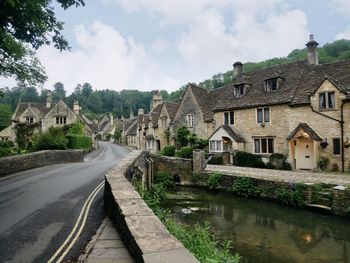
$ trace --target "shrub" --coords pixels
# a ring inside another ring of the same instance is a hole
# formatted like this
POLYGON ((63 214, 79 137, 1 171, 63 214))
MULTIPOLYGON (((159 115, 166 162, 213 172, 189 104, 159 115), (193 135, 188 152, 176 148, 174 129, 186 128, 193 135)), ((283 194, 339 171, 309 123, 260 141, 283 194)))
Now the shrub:
POLYGON ((192 159, 193 157, 193 148, 191 147, 182 147, 181 149, 176 152, 176 156, 182 158, 192 159))
POLYGON ((278 153, 274 153, 270 155, 268 163, 266 164, 266 168, 273 169, 286 170, 290 170, 292 169, 290 164, 286 161, 287 157, 285 155, 278 153))
POLYGON ((42 133, 34 138, 34 149, 36 150, 65 149, 67 148, 68 140, 65 136, 62 128, 54 127, 50 127, 48 131, 42 133))
POLYGON ((106 137, 106 141, 110 141, 112 137, 112 134, 107 134, 106 137))
POLYGON ((4 157, 16 154, 16 153, 12 151, 10 147, 0 147, 0 157, 4 157))
POLYGON ((178 129, 177 130, 176 135, 177 139, 178 147, 183 147, 188 145, 189 140, 188 139, 189 134, 190 136, 190 132, 186 127, 182 127, 178 129))
POLYGON ((14 143, 12 141, 6 140, 8 141, 0 141, 0 148, 9 148, 14 147, 14 143))
POLYGON ((306 188, 306 186, 301 184, 291 184, 289 188, 290 189, 280 189, 276 191, 276 198, 282 202, 285 205, 296 207, 303 207, 305 204, 304 191, 306 188))
POLYGON ((208 162, 208 164, 219 165, 223 165, 223 157, 219 155, 213 155, 211 159, 208 162))
POLYGON ((326 170, 328 167, 329 163, 329 159, 326 157, 320 157, 318 164, 318 167, 322 170, 326 170))
POLYGON ((207 183, 207 187, 208 185, 209 189, 217 189, 220 185, 221 179, 222 181, 222 176, 221 174, 217 172, 213 172, 209 177, 207 183))
POLYGON ((69 126, 68 132, 66 133, 71 134, 83 135, 84 133, 84 124, 80 121, 79 120, 74 123, 70 125, 69 126))
POLYGON ((165 156, 175 156, 175 146, 169 145, 167 145, 167 147, 166 145, 160 153, 165 156))
POLYGON ((92 145, 92 142, 91 137, 83 135, 72 134, 68 134, 70 135, 67 135, 68 141, 68 148, 75 149, 91 149, 92 145))
POLYGON ((154 178, 154 183, 158 184, 162 184, 165 187, 170 187, 175 186, 175 182, 173 177, 170 173, 164 172, 162 173, 157 173, 154 178))
POLYGON ((192 183, 196 183, 200 181, 201 177, 202 176, 198 173, 192 173, 191 178, 190 176, 190 180, 192 183))
POLYGON ((260 195, 261 190, 257 187, 252 179, 247 177, 238 177, 234 182, 232 185, 231 190, 235 195, 241 196, 245 198, 252 197, 256 197, 260 195))
POLYGON ((257 155, 242 151, 237 151, 234 156, 234 159, 235 165, 247 167, 264 168, 265 168, 265 165, 263 161, 262 160, 261 156, 257 155))

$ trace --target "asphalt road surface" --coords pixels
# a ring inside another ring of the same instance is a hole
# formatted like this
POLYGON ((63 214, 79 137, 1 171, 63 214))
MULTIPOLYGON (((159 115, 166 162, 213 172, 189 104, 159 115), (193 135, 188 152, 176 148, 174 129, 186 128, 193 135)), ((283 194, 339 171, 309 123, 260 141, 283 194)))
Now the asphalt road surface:
MULTIPOLYGON (((85 202, 92 192, 104 180, 104 175, 108 170, 129 153, 129 150, 115 144, 100 142, 102 152, 96 156, 88 156, 83 163, 74 163, 53 165, 26 171, 0 179, 0 262, 13 263, 48 262, 68 237, 74 228, 85 202)), ((77 241, 61 262, 70 262, 76 259, 101 222, 104 216, 103 207, 103 187, 93 199, 86 223, 77 241)), ((56 262, 57 258, 52 261, 56 262)))

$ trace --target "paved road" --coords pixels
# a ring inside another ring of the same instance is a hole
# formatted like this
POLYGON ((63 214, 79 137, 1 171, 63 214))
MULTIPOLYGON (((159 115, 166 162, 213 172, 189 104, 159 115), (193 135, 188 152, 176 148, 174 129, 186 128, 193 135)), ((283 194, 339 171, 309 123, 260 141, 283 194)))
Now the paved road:
MULTIPOLYGON (((103 177, 107 170, 129 153, 128 149, 108 143, 99 143, 103 150, 96 158, 87 158, 85 163, 76 163, 53 165, 22 172, 4 179, 0 179, 0 262, 21 262, 25 263, 32 262, 47 262, 62 244, 71 231, 87 198, 97 185, 103 181, 103 177)), ((100 223, 103 217, 103 187, 94 200, 87 220, 87 224, 77 243, 63 262, 76 258, 100 223)))

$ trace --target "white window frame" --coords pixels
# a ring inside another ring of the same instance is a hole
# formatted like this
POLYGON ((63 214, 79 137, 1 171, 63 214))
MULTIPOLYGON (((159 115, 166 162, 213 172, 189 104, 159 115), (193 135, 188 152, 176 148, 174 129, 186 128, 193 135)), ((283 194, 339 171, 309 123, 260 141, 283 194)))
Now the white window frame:
POLYGON ((26 123, 30 124, 34 122, 34 118, 32 117, 26 117, 26 123))
POLYGON ((253 153, 256 154, 270 154, 275 153, 275 141, 273 137, 253 137, 253 153), (262 140, 266 140, 266 152, 263 152, 262 149, 262 140), (272 151, 271 153, 269 145, 269 140, 272 140, 272 151), (259 142, 259 148, 257 152, 256 141, 257 139, 259 142))
POLYGON ((245 95, 245 84, 237 84, 239 85, 235 85, 234 88, 234 95, 236 98, 241 97, 245 95))
POLYGON ((279 86, 278 79, 279 78, 273 78, 265 80, 265 91, 268 92, 275 92, 277 91, 279 86), (273 85, 272 84, 273 81, 275 81, 276 85, 275 89, 272 89, 273 85))
POLYGON ((235 121, 235 116, 234 111, 227 111, 225 112, 224 113, 224 125, 234 125, 235 121), (228 119, 227 117, 228 123, 225 123, 226 118, 225 117, 226 113, 228 115, 228 119), (233 118, 231 120, 231 113, 232 115, 233 118))
POLYGON ((323 110, 328 109, 335 109, 336 107, 336 93, 333 91, 327 91, 323 92, 320 92, 319 95, 319 108, 323 110), (325 96, 324 100, 325 98, 325 107, 320 107, 322 106, 321 103, 321 95, 323 95, 325 96), (333 99, 332 103, 333 103, 332 107, 330 107, 330 103, 329 94, 333 94, 333 99))
POLYGON ((186 123, 187 127, 193 127, 194 125, 194 115, 192 114, 187 114, 186 119, 186 123))
POLYGON ((271 123, 271 108, 269 107, 260 107, 256 109, 256 120, 258 124, 265 123, 271 123), (269 121, 265 120, 265 110, 268 109, 269 115, 268 113, 269 117, 268 115, 269 118, 268 120, 269 121), (262 122, 259 122, 259 110, 262 110, 262 122))
POLYGON ((209 151, 212 152, 223 152, 223 141, 221 140, 210 140, 209 143, 209 151))

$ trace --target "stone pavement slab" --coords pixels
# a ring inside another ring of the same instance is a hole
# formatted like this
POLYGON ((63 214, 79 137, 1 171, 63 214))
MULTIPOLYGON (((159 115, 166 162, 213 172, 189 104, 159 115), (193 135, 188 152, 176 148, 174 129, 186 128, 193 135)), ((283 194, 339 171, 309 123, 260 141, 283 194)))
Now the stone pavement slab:
POLYGON ((320 183, 336 185, 341 185, 345 186, 350 187, 350 175, 345 173, 332 173, 328 172, 320 173, 309 171, 288 171, 265 169, 255 168, 234 166, 230 165, 207 165, 206 170, 208 172, 212 172, 216 171, 226 175, 242 176, 255 178, 268 180, 273 181, 295 183, 320 183))

